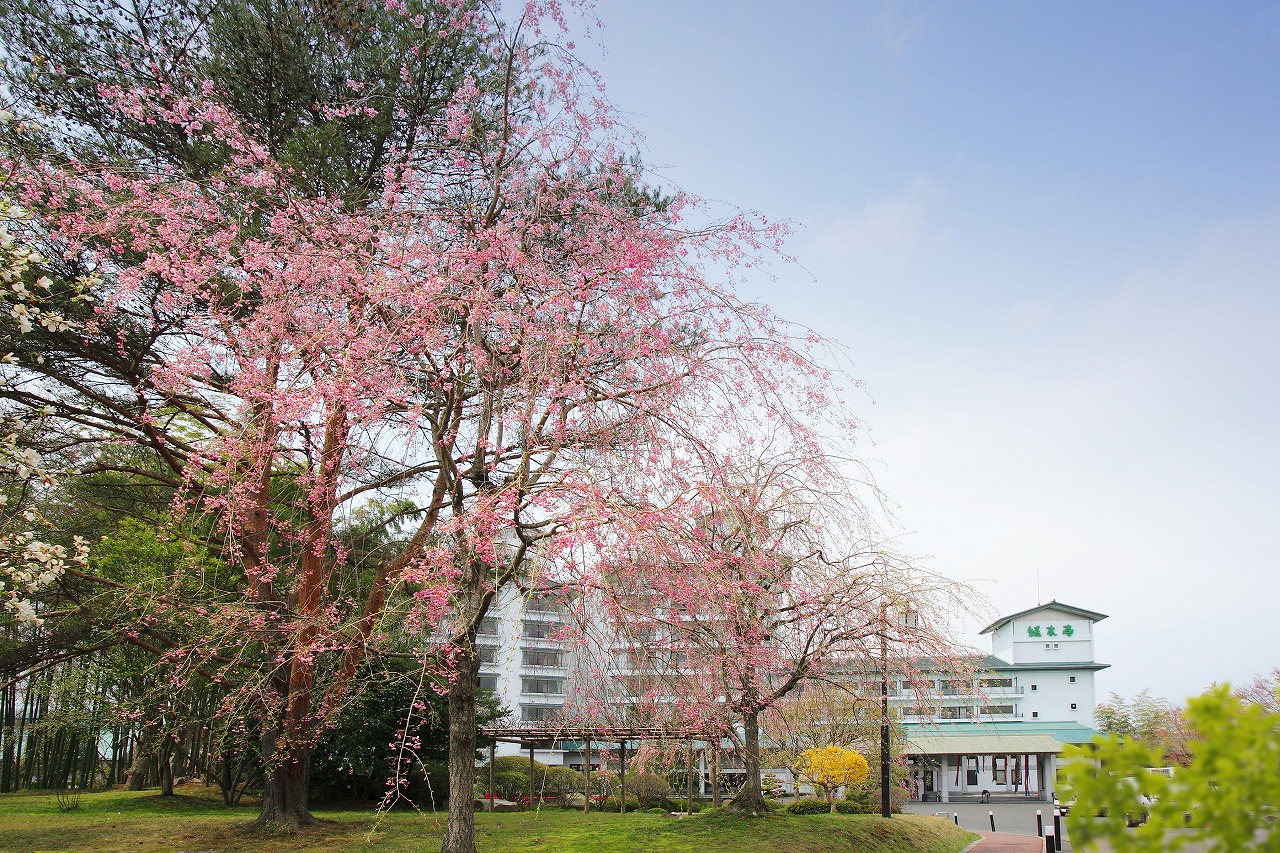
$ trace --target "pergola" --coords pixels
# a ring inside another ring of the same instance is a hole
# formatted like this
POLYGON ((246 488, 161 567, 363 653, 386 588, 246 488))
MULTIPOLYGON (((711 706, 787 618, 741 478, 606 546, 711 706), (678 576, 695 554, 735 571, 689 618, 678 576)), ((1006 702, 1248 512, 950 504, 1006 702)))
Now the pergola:
POLYGON ((708 739, 707 731, 683 727, 558 724, 552 726, 483 726, 479 731, 490 739, 489 756, 489 778, 487 810, 493 811, 494 770, 495 748, 498 742, 519 744, 520 748, 528 750, 530 766, 529 781, 530 806, 535 800, 535 748, 549 749, 564 741, 584 741, 584 812, 590 809, 590 795, 591 751, 593 742, 602 747, 617 745, 620 757, 620 812, 624 812, 626 805, 626 759, 628 744, 633 741, 682 741, 686 743, 686 808, 692 811, 693 789, 693 744, 696 739, 708 739))

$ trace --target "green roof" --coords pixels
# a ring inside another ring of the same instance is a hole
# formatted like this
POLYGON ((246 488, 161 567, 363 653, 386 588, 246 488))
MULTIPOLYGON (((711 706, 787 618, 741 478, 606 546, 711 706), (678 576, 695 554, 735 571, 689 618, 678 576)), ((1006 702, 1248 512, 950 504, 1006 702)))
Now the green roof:
POLYGON ((1046 609, 1054 609, 1096 622, 1108 618, 1107 615, 1061 603, 1051 599, 1049 603, 1032 608, 998 619, 979 632, 982 635, 995 631, 1012 621, 1021 617, 1046 609))
POLYGON ((981 755, 1054 754, 1062 752, 1063 744, 1051 735, 1043 733, 1005 734, 976 731, 963 734, 914 733, 907 736, 907 743, 903 752, 908 755, 981 755))
POLYGON ((1089 743, 1101 733, 1080 723, 1031 720, 1013 721, 909 723, 902 724, 908 743, 929 749, 916 754, 968 754, 964 750, 969 749, 976 753, 994 754, 1026 752, 1061 752, 1061 745, 1089 743), (1014 748, 1018 744, 1045 744, 1044 738, 1051 738, 1059 747, 1046 749, 1014 748), (994 748, 985 750, 979 746, 990 746, 994 748))
POLYGON ((1097 671, 1109 667, 1111 664, 1079 661, 1044 661, 1013 664, 992 656, 986 656, 981 665, 982 671, 1012 672, 1034 670, 1038 671, 1043 670, 1053 671, 1058 670, 1076 670, 1097 671))

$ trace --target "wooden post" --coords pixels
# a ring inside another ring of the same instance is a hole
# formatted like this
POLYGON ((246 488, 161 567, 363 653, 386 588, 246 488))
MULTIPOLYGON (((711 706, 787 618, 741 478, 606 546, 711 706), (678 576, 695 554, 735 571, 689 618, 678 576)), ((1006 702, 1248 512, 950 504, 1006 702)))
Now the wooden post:
POLYGON ((583 809, 584 813, 589 812, 591 793, 591 785, 590 781, 591 767, 591 741, 589 737, 585 740, 585 750, 584 773, 585 784, 584 799, 584 805, 583 809))
POLYGON ((535 769, 534 746, 530 741, 529 750, 529 807, 531 810, 534 806, 535 782, 535 769))
POLYGON ((693 811, 693 741, 691 738, 686 747, 686 793, 687 797, 686 810, 687 814, 692 815, 693 811))
POLYGON ((620 813, 625 814, 626 796, 625 780, 626 766, 626 741, 621 739, 619 748, 620 762, 620 813))
POLYGON ((722 799, 720 789, 720 740, 718 734, 715 738, 715 744, 712 756, 712 763, 710 768, 712 789, 713 807, 719 809, 722 804, 722 799))
POLYGON ((493 813, 495 794, 494 788, 495 772, 494 768, 495 756, 496 740, 491 740, 489 751, 489 768, 488 791, 488 811, 493 813))

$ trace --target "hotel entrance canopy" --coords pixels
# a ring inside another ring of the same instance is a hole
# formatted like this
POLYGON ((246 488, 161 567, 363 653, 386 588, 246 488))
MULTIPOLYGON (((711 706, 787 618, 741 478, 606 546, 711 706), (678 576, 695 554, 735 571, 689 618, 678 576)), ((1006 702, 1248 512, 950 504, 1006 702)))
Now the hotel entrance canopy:
POLYGON ((969 734, 937 734, 921 733, 908 735, 904 754, 912 756, 953 755, 1006 755, 1029 754, 1056 754, 1062 751, 1064 745, 1050 734, 1041 733, 1031 734, 1004 734, 992 732, 975 733, 969 734))

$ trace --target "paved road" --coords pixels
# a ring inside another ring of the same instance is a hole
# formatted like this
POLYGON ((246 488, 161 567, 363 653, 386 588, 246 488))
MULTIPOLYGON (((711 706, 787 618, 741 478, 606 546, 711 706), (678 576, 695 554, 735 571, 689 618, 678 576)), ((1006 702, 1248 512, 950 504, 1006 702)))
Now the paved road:
POLYGON ((1044 853, 1045 848, 1043 840, 1037 837, 1008 833, 998 833, 988 833, 974 846, 970 848, 970 853, 1044 853))
MULTIPOLYGON (((985 804, 968 802, 932 803, 910 803, 903 810, 918 814, 932 814, 945 812, 953 821, 958 814, 958 823, 963 828, 986 835, 991 835, 989 811, 994 813, 997 839, 993 836, 995 842, 1018 845, 1003 847, 985 840, 974 849, 974 853, 998 853, 1002 851, 1017 853, 1043 850, 1043 840, 1037 837, 1036 810, 1041 810, 1044 822, 1052 823, 1052 806, 1039 801, 1028 800, 985 804), (1014 836, 1013 840, 1005 841, 1004 836, 1014 836)), ((1063 818, 1063 851, 1072 851, 1069 829, 1070 818, 1063 818)))

